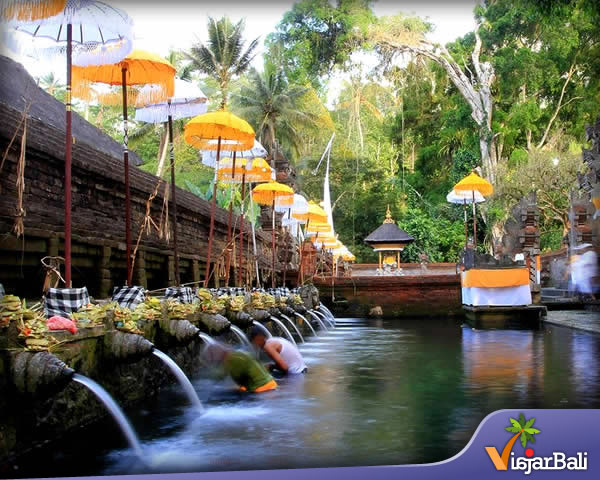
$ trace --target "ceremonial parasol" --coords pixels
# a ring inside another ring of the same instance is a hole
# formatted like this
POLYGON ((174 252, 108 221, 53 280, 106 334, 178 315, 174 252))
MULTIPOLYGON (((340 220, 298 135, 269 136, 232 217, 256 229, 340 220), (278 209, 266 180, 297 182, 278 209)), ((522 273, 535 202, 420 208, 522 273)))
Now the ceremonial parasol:
POLYGON ((313 222, 309 224, 308 224, 305 230, 307 234, 307 236, 311 236, 311 234, 328 233, 332 232, 332 226, 327 223, 313 222))
POLYGON ((297 219, 302 220, 307 222, 307 226, 312 222, 320 222, 322 223, 327 222, 327 214, 319 205, 312 201, 308 201, 308 211, 305 213, 298 213, 292 212, 292 216, 297 219))
POLYGON ((479 192, 483 197, 493 194, 493 187, 489 182, 482 178, 474 172, 472 172, 455 185, 453 190, 457 192, 468 192, 471 194, 473 209, 473 219, 474 241, 474 247, 477 248, 476 221, 475 192, 479 192))
MULTIPOLYGON (((266 156, 268 152, 266 150, 256 139, 251 148, 241 151, 237 151, 237 158, 242 158, 249 159, 266 156)), ((216 167, 216 157, 217 153, 215 148, 210 150, 204 150, 202 153, 202 163, 207 166, 214 168, 216 167)), ((222 146, 222 150, 227 150, 227 148, 223 146, 232 143, 238 143, 226 140, 222 140, 221 144, 222 146)), ((208 143, 216 145, 217 141, 213 140, 208 143)), ((249 164, 246 168, 250 168, 249 164)), ((222 162, 225 159, 221 159, 222 162)))
POLYGON ((133 270, 131 254, 131 214, 129 182, 128 139, 127 86, 153 84, 151 99, 158 101, 165 100, 174 96, 174 81, 175 69, 169 62, 158 55, 142 50, 135 50, 126 57, 117 63, 105 65, 81 67, 73 66, 74 95, 84 96, 89 91, 92 83, 101 83, 111 85, 121 85, 122 89, 123 123, 124 128, 123 141, 124 174, 125 186, 125 215, 127 275, 127 284, 131 286, 133 270))
MULTIPOLYGON (((56 54, 66 53, 66 74, 67 84, 66 89, 65 185, 65 282, 68 289, 71 285, 71 177, 72 131, 71 96, 72 84, 72 64, 81 65, 101 64, 120 60, 131 51, 132 22, 125 12, 97 0, 70 0, 63 4, 63 8, 56 10, 59 1, 31 1, 12 1, 4 12, 8 12, 11 6, 19 10, 31 5, 32 9, 31 21, 43 11, 42 3, 48 4, 49 8, 46 12, 54 11, 54 16, 33 21, 14 23, 12 33, 21 39, 20 46, 37 55, 56 54), (42 38, 52 41, 59 48, 35 48, 42 38), (29 38, 29 43, 24 42, 23 38, 29 38)), ((26 17, 17 12, 17 19, 26 17)))
POLYGON ((66 6, 67 0, 4 0, 4 5, 0 10, 0 20, 8 21, 12 20, 21 21, 32 21, 52 17, 62 12, 66 6))
MULTIPOLYGON (((253 148, 255 140, 255 133, 251 126, 244 120, 225 110, 215 111, 196 116, 186 124, 184 134, 185 142, 200 150, 216 150, 215 166, 218 171, 221 150, 239 152, 253 148)), ((207 256, 207 261, 205 277, 205 287, 208 286, 212 248, 212 240, 214 229, 214 220, 216 208, 216 200, 217 180, 215 171, 215 179, 213 187, 207 256)))
POLYGON ((272 205, 272 288, 275 288, 275 260, 276 256, 275 241, 275 202, 278 198, 282 205, 285 204, 292 205, 294 192, 293 189, 283 184, 273 181, 257 185, 252 191, 252 196, 253 200, 262 205, 272 205))
MULTIPOLYGON (((236 151, 234 157, 220 160, 217 172, 217 179, 223 183, 234 184, 241 183, 242 188, 241 195, 241 210, 239 230, 239 263, 237 283, 241 287, 242 281, 243 249, 243 230, 245 195, 245 188, 246 182, 251 183, 261 183, 271 181, 271 168, 267 162, 262 158, 244 158, 244 156, 252 154, 256 152, 266 151, 259 142, 255 141, 254 145, 251 149, 237 153, 241 158, 236 159, 236 151)), ((229 245, 231 237, 232 203, 230 201, 230 210, 229 215, 227 244, 229 245)), ((230 259, 228 251, 226 274, 226 284, 229 277, 229 263, 230 259)), ((213 153, 209 151, 203 152, 203 163, 207 164, 204 159, 206 153, 213 153)), ((208 164, 214 166, 216 163, 208 164)))
MULTIPOLYGON (((179 262, 177 239, 177 210, 175 176, 175 162, 173 140, 173 121, 190 116, 195 116, 206 112, 208 99, 200 89, 191 83, 175 78, 175 90, 174 95, 163 102, 147 105, 136 109, 135 120, 150 123, 163 123, 167 121, 171 179, 172 213, 175 277, 178 288, 180 284, 179 262)), ((141 90, 153 88, 153 86, 146 86, 141 90)), ((146 97, 141 91, 141 98, 146 97)))
MULTIPOLYGON (((305 222, 307 227, 310 226, 310 222, 319 222, 323 223, 328 221, 328 215, 319 205, 312 201, 309 201, 307 213, 296 213, 292 212, 292 217, 305 222)), ((302 249, 302 245, 300 248, 300 270, 301 282, 303 285, 303 266, 302 249)))
POLYGON ((458 204, 463 204, 464 216, 465 238, 465 246, 468 241, 467 211, 466 206, 467 204, 484 202, 485 198, 477 191, 470 192, 468 191, 458 191, 452 190, 447 196, 446 198, 449 203, 458 204))
MULTIPOLYGON (((308 202, 302 195, 294 194, 292 205, 285 205, 280 202, 278 197, 275 202, 275 211, 280 212, 285 212, 281 222, 282 226, 287 227, 295 226, 297 232, 297 226, 300 222, 305 223, 305 222, 292 217, 292 212, 302 215, 308 213, 308 202)), ((285 286, 287 273, 288 251, 286 242, 286 257, 284 262, 283 275, 283 286, 285 286)))

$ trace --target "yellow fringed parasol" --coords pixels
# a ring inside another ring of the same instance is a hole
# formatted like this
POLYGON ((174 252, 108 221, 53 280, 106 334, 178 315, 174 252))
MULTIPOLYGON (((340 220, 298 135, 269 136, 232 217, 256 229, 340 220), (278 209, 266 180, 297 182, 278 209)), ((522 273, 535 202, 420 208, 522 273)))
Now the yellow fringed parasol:
POLYGON ((483 196, 490 196, 493 192, 493 186, 486 180, 482 178, 473 171, 454 186, 453 190, 460 194, 463 193, 470 192, 472 200, 473 216, 474 247, 477 248, 477 238, 476 215, 476 191, 483 196))
POLYGON ((158 55, 142 50, 135 50, 119 62, 106 65, 95 65, 84 67, 74 66, 72 71, 74 88, 72 93, 76 96, 85 96, 91 92, 92 84, 97 83, 122 86, 122 96, 124 131, 123 138, 123 146, 125 189, 126 240, 127 284, 131 286, 133 269, 131 254, 131 214, 129 184, 128 140, 127 95, 127 87, 131 85, 144 85, 151 84, 156 87, 152 88, 153 101, 147 103, 156 103, 174 96, 174 82, 176 69, 169 62, 158 55))
POLYGON ((296 213, 292 212, 292 217, 301 220, 309 222, 326 223, 328 219, 326 213, 319 205, 314 202, 310 201, 308 207, 308 213, 296 213))
POLYGON ((216 157, 215 161, 216 175, 213 187, 207 256, 207 261, 205 273, 205 287, 207 287, 210 276, 210 266, 212 250, 212 240, 214 229, 214 220, 216 209, 217 178, 221 151, 233 151, 232 168, 229 174, 235 176, 235 152, 241 152, 253 148, 255 141, 255 133, 251 126, 244 120, 225 110, 220 110, 215 112, 209 112, 195 117, 186 124, 184 130, 184 138, 186 143, 200 150, 216 150, 216 157))
POLYGON ((281 205, 293 205, 294 190, 286 185, 274 181, 269 182, 258 185, 252 190, 252 199, 256 202, 262 205, 272 205, 272 288, 275 288, 275 260, 276 256, 275 239, 275 201, 277 198, 281 205))
POLYGON ((213 112, 209 112, 195 117, 189 122, 185 126, 184 136, 186 143, 200 150, 216 150, 239 151, 248 150, 254 146, 255 133, 251 126, 246 121, 227 111, 223 110, 213 112), (221 139, 221 142, 214 141, 221 139))
POLYGON ((60 13, 66 8, 67 0, 4 0, 4 5, 0 11, 0 19, 6 21, 16 20, 22 22, 33 21, 48 18, 60 13))

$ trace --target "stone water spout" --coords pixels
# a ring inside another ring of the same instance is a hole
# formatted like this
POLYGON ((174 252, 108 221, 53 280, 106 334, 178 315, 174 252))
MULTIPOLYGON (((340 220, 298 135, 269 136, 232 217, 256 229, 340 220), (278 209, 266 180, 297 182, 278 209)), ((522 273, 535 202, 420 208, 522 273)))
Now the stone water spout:
POLYGON ((187 320, 173 319, 163 319, 159 322, 160 326, 165 332, 174 337, 180 342, 185 342, 197 337, 200 330, 187 320))
POLYGON ((267 310, 259 309, 255 309, 250 311, 250 313, 253 319, 254 320, 259 322, 268 320, 269 319, 271 315, 270 314, 267 310))
POLYGON ((61 390, 71 381, 75 371, 54 355, 48 352, 20 352, 11 357, 11 371, 12 381, 18 392, 22 394, 33 395, 48 395, 61 390))
POLYGON ((120 361, 136 361, 152 353, 154 346, 151 342, 142 336, 137 334, 121 332, 117 330, 113 330, 106 333, 104 340, 105 352, 109 354, 114 359, 120 361))
POLYGON ((212 314, 202 313, 199 315, 200 321, 200 325, 201 329, 212 335, 219 335, 229 330, 231 325, 231 322, 221 314, 212 314))
POLYGON ((227 310, 227 319, 232 323, 236 325, 241 328, 247 328, 252 325, 253 317, 249 313, 242 311, 233 311, 227 310))

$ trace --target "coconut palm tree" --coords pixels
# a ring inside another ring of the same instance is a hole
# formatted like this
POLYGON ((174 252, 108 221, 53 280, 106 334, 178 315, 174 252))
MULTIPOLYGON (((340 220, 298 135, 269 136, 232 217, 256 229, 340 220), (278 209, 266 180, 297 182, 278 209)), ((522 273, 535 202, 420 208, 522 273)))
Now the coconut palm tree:
POLYGON ((66 90, 66 86, 60 82, 60 79, 52 72, 50 72, 45 75, 39 78, 38 82, 41 88, 51 95, 62 100, 64 96, 66 90))
POLYGON ((208 26, 209 39, 207 44, 198 43, 191 48, 189 52, 184 52, 185 57, 190 61, 193 69, 215 78, 218 82, 221 95, 221 109, 227 105, 231 81, 247 71, 255 55, 255 51, 258 44, 258 38, 251 41, 247 48, 243 39, 244 23, 243 19, 234 25, 226 16, 217 21, 209 17, 208 26))
POLYGON ((303 129, 316 130, 321 127, 326 127, 331 121, 321 115, 318 110, 307 105, 306 99, 310 97, 311 88, 289 84, 281 68, 266 61, 264 72, 260 73, 254 69, 250 72, 248 84, 241 87, 238 94, 234 95, 233 100, 238 110, 253 126, 261 143, 269 148, 272 155, 277 144, 283 145, 298 154, 303 141, 303 129))

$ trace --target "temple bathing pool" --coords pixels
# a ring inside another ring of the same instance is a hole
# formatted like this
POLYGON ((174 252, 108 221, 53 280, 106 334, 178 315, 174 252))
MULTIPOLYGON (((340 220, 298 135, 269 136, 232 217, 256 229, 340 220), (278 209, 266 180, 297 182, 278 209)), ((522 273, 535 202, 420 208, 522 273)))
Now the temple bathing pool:
POLYGON ((309 367, 309 374, 281 379, 278 391, 255 395, 243 395, 233 391, 233 383, 193 377, 191 381, 207 411, 203 416, 191 406, 177 384, 148 401, 141 407, 125 409, 147 459, 144 464, 135 457, 111 418, 37 451, 21 463, 13 476, 59 476, 255 469, 422 463, 438 461, 458 453, 467 443, 480 422, 488 413, 501 408, 600 408, 600 336, 551 325, 537 331, 499 330, 477 331, 449 320, 377 321, 338 319, 337 329, 319 333, 319 338, 310 337, 300 348, 309 367))

